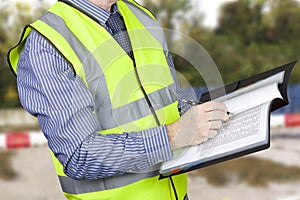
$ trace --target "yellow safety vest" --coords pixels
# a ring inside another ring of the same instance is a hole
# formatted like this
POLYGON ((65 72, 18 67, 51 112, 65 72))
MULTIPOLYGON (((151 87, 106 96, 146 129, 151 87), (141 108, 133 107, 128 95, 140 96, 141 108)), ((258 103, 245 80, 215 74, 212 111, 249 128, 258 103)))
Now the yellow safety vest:
MULTIPOLYGON (((27 38, 32 28, 49 40, 52 44, 71 65, 86 85, 94 97, 95 107, 95 114, 101 127, 100 134, 131 132, 141 131, 161 125, 172 123, 179 119, 178 106, 175 83, 166 59, 165 51, 166 45, 163 33, 155 19, 149 11, 132 0, 117 1, 118 8, 124 19, 133 50, 134 59, 130 58, 114 39, 108 31, 89 16, 64 2, 60 1, 54 4, 45 15, 25 28, 21 40, 17 46, 9 51, 9 61, 13 70, 17 75, 17 67, 20 54, 27 38)), ((51 154, 65 196, 69 199, 99 200, 120 199, 152 200, 163 199, 176 199, 172 186, 176 188, 178 199, 183 199, 187 191, 187 178, 185 174, 173 177, 173 183, 168 179, 158 180, 159 175, 158 171, 139 173, 129 173, 119 176, 91 181, 75 180, 65 175, 62 165, 55 156, 55 152, 51 154)))

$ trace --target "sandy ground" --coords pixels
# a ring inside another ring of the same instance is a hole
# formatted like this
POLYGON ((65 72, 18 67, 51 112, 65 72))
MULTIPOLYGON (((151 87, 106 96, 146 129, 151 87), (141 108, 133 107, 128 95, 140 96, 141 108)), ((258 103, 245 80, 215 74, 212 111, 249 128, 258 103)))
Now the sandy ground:
MULTIPOLYGON (((61 200, 65 199, 61 192, 52 163, 48 149, 45 147, 38 147, 29 149, 16 150, 13 155, 12 164, 14 169, 18 174, 18 178, 12 181, 4 181, 0 180, 0 200, 61 200)), ((189 195, 191 200, 300 200, 300 182, 285 183, 283 184, 272 183, 265 187, 250 187, 246 184, 234 184, 223 187, 217 187, 209 185, 204 178, 198 177, 189 177, 189 195)), ((300 128, 295 129, 283 130, 278 130, 273 134, 271 146, 268 150, 253 154, 262 158, 269 159, 289 165, 295 165, 300 166, 300 128)))

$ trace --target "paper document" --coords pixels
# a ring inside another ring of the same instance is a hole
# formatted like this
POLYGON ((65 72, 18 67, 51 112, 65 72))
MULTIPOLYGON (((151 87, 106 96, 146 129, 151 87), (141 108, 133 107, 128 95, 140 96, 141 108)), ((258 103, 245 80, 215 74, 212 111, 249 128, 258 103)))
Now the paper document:
POLYGON ((270 111, 274 110, 287 104, 286 89, 286 85, 291 71, 295 63, 291 63, 280 67, 275 70, 271 70, 269 74, 265 73, 261 76, 254 76, 252 82, 250 78, 245 81, 250 83, 245 86, 236 88, 228 92, 214 100, 224 102, 228 108, 228 112, 233 113, 229 118, 228 122, 224 123, 217 136, 211 139, 206 142, 196 146, 179 149, 174 151, 174 156, 172 160, 163 163, 160 170, 162 177, 167 177, 171 175, 181 173, 192 170, 244 155, 268 148, 270 144, 269 127, 270 111), (273 109, 272 105, 275 99, 277 103, 273 109))

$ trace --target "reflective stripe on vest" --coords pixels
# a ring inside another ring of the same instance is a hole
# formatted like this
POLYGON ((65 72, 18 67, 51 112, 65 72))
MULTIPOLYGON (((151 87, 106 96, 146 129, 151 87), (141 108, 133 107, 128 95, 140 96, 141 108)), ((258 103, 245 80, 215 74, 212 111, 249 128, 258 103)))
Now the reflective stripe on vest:
MULTIPOLYGON (((10 58, 13 69, 17 74, 17 61, 25 40, 32 28, 36 30, 50 41, 73 67, 75 71, 82 79, 93 95, 95 106, 95 112, 101 127, 100 134, 140 131, 157 126, 154 116, 158 118, 160 124, 170 124, 179 118, 174 80, 172 76, 163 51, 166 46, 163 34, 156 21, 150 16, 133 1, 118 1, 118 7, 124 19, 133 48, 135 64, 106 30, 96 22, 76 9, 62 2, 57 3, 42 17, 25 30, 24 35, 19 45, 10 51, 10 58), (149 101, 152 107, 153 111, 149 107, 149 101), (151 27, 144 27, 150 23, 151 27)), ((152 194, 148 194, 149 199, 156 199, 162 197, 166 199, 171 199, 173 195, 170 183, 167 179, 159 182, 157 176, 153 177, 153 173, 132 174, 132 179, 128 179, 126 175, 111 179, 108 189, 113 193, 101 193, 101 183, 106 184, 103 180, 99 180, 99 185, 86 181, 76 181, 66 176, 63 171, 63 167, 54 155, 53 158, 54 164, 66 196, 70 199, 76 198, 93 199, 95 194, 103 196, 107 195, 122 198, 127 192, 130 199, 130 191, 142 189, 152 194)), ((186 175, 181 175, 173 179, 181 200, 186 193, 186 175)))
MULTIPOLYGON (((175 200, 175 198, 170 181, 166 177, 166 179, 159 180, 158 171, 151 172, 132 174, 127 174, 120 176, 92 181, 75 180, 64 175, 58 173, 61 186, 67 199, 74 200, 82 199, 87 200, 101 200, 102 198, 106 200, 108 199, 115 200, 121 199, 128 200, 135 200, 145 199, 154 200, 158 199, 175 200), (138 194, 137 191, 141 191, 138 194)), ((180 174, 182 175, 173 176, 173 181, 175 185, 179 199, 183 199, 187 191, 187 178, 186 174, 180 174)), ((54 155, 51 152, 55 167, 58 171, 62 172, 62 166, 54 155), (57 169, 61 167, 61 170, 57 169)))
POLYGON ((107 190, 122 187, 140 180, 151 177, 155 177, 155 176, 159 175, 158 171, 154 171, 152 172, 137 174, 127 174, 120 176, 116 176, 108 178, 96 180, 94 181, 87 181, 75 180, 71 178, 64 176, 59 176, 59 180, 62 186, 63 191, 70 194, 79 194, 93 192, 107 190))

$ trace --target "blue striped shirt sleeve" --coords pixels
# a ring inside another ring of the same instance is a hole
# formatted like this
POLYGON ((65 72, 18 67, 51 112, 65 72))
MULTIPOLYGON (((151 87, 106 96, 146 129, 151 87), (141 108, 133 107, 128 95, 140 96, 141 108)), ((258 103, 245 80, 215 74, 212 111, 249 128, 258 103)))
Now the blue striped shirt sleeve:
POLYGON ((81 179, 90 180, 123 174, 127 172, 139 172, 147 169, 152 166, 172 158, 166 127, 162 126, 140 132, 102 135, 95 132, 99 129, 99 125, 93 113, 94 106, 92 96, 81 79, 76 75, 70 65, 53 47, 49 42, 36 32, 32 31, 27 39, 26 43, 19 59, 18 68, 17 84, 20 100, 24 108, 33 115, 37 116, 42 130, 48 140, 49 147, 63 165, 66 174, 75 179, 81 179))

